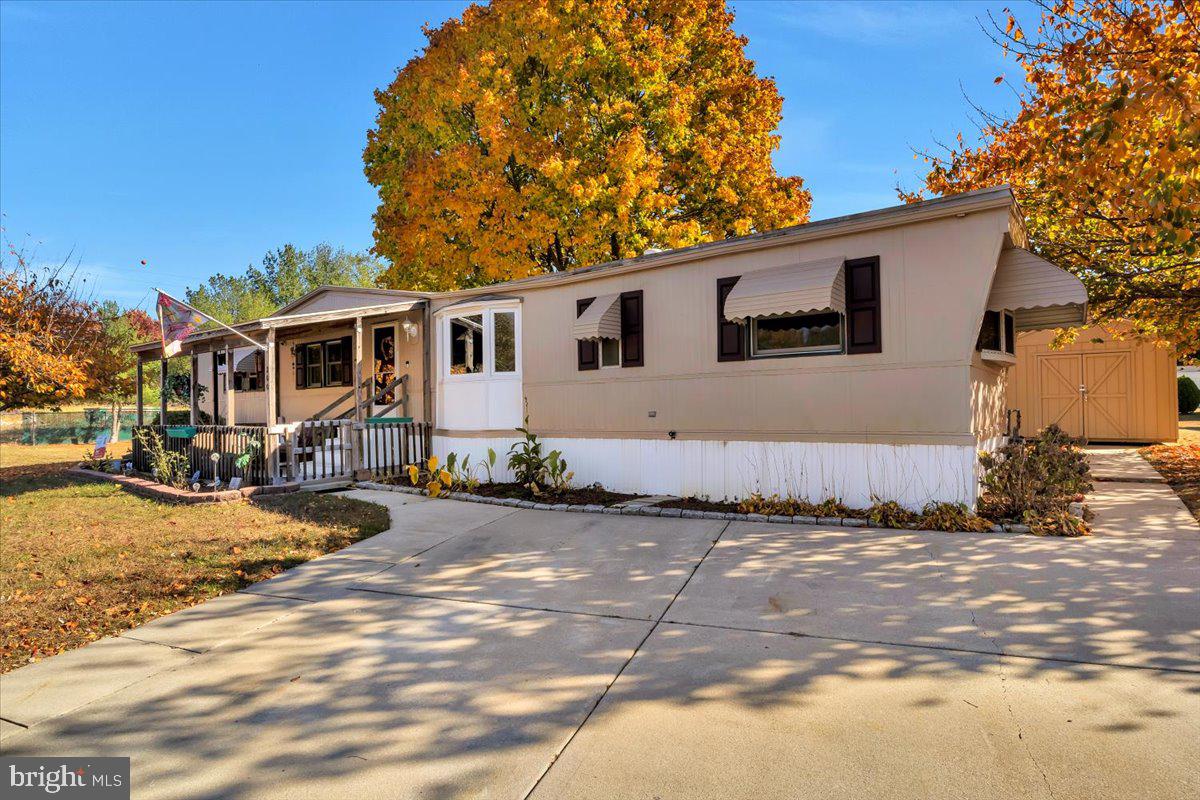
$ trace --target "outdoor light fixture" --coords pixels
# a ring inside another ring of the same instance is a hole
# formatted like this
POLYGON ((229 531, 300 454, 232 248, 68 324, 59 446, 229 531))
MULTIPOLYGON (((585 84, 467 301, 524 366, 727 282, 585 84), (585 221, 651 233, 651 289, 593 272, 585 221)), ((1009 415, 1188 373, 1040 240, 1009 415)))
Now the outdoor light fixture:
POLYGON ((404 321, 401 326, 405 334, 406 340, 410 341, 416 339, 419 331, 417 325, 411 321, 404 321))

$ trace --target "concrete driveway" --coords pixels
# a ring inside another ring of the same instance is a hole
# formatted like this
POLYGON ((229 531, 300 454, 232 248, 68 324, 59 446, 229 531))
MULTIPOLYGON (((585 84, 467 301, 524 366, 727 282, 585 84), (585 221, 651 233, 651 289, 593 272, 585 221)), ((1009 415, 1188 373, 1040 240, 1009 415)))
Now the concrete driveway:
MULTIPOLYGON (((1081 540, 788 526, 530 511, 356 490, 355 495, 390 505, 393 529, 266 582, 0 678, 5 754, 133 755, 133 792, 138 797, 657 798, 937 797, 1192 798, 1200 792, 1200 528, 1133 530, 1081 540)), ((1113 495, 1102 518, 1136 521, 1136 499, 1113 495)))

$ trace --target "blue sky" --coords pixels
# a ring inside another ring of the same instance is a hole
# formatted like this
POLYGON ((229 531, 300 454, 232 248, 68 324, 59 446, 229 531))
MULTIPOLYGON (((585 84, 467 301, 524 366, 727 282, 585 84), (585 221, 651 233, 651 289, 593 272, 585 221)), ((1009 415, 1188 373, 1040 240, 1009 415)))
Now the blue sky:
MULTIPOLYGON (((323 241, 357 250, 370 247, 375 192, 362 175, 361 152, 376 111, 373 96, 424 43, 420 28, 458 14, 465 3, 237 3, 41 4, 5 0, 0 5, 0 203, 8 236, 49 262, 74 254, 97 296, 148 308, 153 284, 177 293, 216 272, 238 272, 287 241, 306 247, 323 241)), ((915 187, 921 171, 910 149, 973 131, 964 94, 991 110, 1006 110, 1013 102, 1010 91, 991 82, 1001 72, 1016 79, 1017 71, 982 34, 976 21, 1005 3, 735 3, 736 29, 750 39, 749 52, 761 74, 774 76, 785 99, 777 169, 804 177, 814 196, 813 220, 895 204, 896 181, 915 187)))

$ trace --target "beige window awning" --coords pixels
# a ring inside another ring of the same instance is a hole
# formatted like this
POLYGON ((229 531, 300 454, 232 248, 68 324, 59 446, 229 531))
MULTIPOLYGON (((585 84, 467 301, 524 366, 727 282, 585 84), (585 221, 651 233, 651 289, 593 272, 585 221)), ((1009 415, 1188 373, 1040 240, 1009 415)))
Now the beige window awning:
POLYGON ((1082 325, 1086 320, 1087 293, 1081 281, 1075 276, 1052 263, 1024 249, 1012 247, 1001 252, 988 301, 988 310, 997 311, 1009 310, 1014 312, 1015 328, 1022 331, 1082 325))
POLYGON ((828 310, 844 312, 845 302, 844 275, 844 257, 838 257, 765 269, 743 274, 725 299, 724 316, 731 321, 738 321, 747 317, 767 317, 828 310))
POLYGON ((236 362, 235 372, 253 373, 258 371, 258 367, 260 352, 256 350, 249 353, 236 362))
POLYGON ((596 297, 593 301, 575 321, 573 327, 573 339, 586 340, 606 338, 619 338, 621 334, 620 294, 610 294, 596 297))

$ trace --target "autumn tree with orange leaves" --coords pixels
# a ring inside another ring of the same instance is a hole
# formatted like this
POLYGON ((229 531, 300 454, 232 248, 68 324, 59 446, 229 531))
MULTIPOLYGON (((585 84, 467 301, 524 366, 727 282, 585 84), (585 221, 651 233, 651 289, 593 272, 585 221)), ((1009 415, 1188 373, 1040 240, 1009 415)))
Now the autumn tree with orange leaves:
POLYGON ((979 147, 953 146, 940 153, 926 153, 933 166, 924 183, 926 191, 941 194, 1010 183, 1026 217, 1032 245, 1047 258, 1078 275, 1088 288, 1093 320, 1102 324, 1131 319, 1136 332, 1164 338, 1184 354, 1200 350, 1200 4, 1195 0, 1064 0, 1040 3, 1040 20, 1027 24, 1010 13, 994 23, 993 37, 1024 71, 1018 112, 1009 118, 983 113, 983 141, 979 147))
POLYGON ((80 297, 73 270, 67 262, 45 269, 34 266, 27 252, 6 241, 0 264, 0 411, 28 408, 55 407, 67 402, 83 399, 93 384, 92 369, 94 349, 103 340, 103 329, 94 312, 94 305, 80 297))
POLYGON ((365 174, 381 195, 375 219, 375 250, 393 263, 381 282, 394 287, 441 290, 473 286, 639 255, 648 248, 671 248, 805 222, 812 200, 799 177, 778 177, 771 164, 783 104, 772 79, 757 77, 723 0, 588 0, 496 0, 487 6, 471 5, 460 18, 425 31, 429 43, 376 98, 381 108, 364 153, 365 174))

